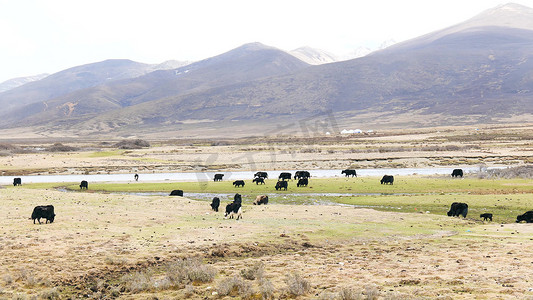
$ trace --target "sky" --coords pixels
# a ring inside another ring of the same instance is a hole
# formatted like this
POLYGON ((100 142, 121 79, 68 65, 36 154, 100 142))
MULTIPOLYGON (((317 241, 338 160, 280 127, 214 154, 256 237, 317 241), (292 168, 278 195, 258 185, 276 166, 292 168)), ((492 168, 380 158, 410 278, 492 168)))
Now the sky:
MULTIPOLYGON (((214 56, 251 42, 258 42, 287 51, 306 46, 325 50, 338 55, 344 55, 360 47, 376 48, 386 40, 403 41, 462 22, 486 10, 508 2, 499 0, 329 0, 325 1, 305 0, 74 0, 0 0, 0 83, 8 79, 45 73, 53 73, 75 66, 111 59, 129 59, 139 62, 156 64, 167 60, 194 61, 214 56)), ((533 8, 533 0, 512 1, 533 8)))

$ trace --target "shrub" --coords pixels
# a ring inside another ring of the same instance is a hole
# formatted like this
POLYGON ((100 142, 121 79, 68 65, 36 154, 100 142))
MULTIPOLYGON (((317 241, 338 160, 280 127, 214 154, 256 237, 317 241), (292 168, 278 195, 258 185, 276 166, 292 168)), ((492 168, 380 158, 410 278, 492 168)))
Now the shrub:
POLYGON ((216 269, 210 266, 206 265, 198 258, 187 258, 187 259, 168 264, 166 268, 166 275, 167 277, 173 285, 189 283, 204 283, 213 281, 216 275, 216 269))
POLYGON ((184 293, 185 297, 189 298, 193 296, 195 292, 194 286, 190 285, 187 285, 184 290, 184 293))
POLYGON ((136 272, 136 273, 123 276, 121 280, 124 289, 131 292, 139 292, 156 289, 163 290, 178 287, 185 288, 185 284, 210 282, 215 278, 216 270, 212 267, 205 265, 200 259, 194 258, 190 258, 167 264, 165 268, 165 274, 158 279, 154 278, 153 273, 157 270, 153 268, 149 269, 145 272, 136 272))
POLYGON ((0 143, 0 150, 13 150, 17 148, 19 148, 10 144, 4 143, 0 143))
POLYGON ((127 261, 125 258, 112 256, 107 256, 106 258, 105 256, 104 262, 109 265, 124 265, 128 262, 127 261))
POLYGON ((362 295, 354 290, 356 289, 344 287, 339 290, 339 299, 344 300, 355 300, 362 299, 362 295))
POLYGON ((73 147, 65 145, 64 145, 61 143, 56 143, 51 146, 52 147, 47 148, 47 151, 52 152, 70 152, 80 150, 77 148, 73 147))
POLYGON ((253 280, 262 278, 264 274, 264 265, 262 262, 258 262, 244 270, 241 270, 241 273, 242 277, 248 280, 253 280))
POLYGON ((295 296, 303 295, 307 293, 310 289, 311 287, 310 283, 300 275, 298 273, 294 273, 289 275, 288 275, 285 280, 287 284, 289 293, 295 296))
POLYGON ((116 147, 120 149, 139 149, 143 148, 150 147, 150 145, 147 141, 139 139, 134 139, 136 140, 124 140, 115 144, 115 148, 116 147))
POLYGON ((12 282, 13 284, 14 279, 13 278, 10 274, 5 274, 3 277, 3 279, 5 283, 5 284, 10 285, 12 282))
POLYGON ((263 299, 272 299, 274 295, 275 289, 274 285, 267 279, 265 278, 261 278, 259 281, 259 287, 262 298, 263 299))
POLYGON ((380 294, 379 290, 378 289, 375 285, 368 285, 364 287, 364 294, 366 295, 366 299, 371 300, 375 300, 379 298, 380 294))
POLYGON ((223 280, 218 284, 217 289, 218 293, 222 296, 226 296, 228 295, 235 296, 239 296, 242 298, 249 298, 252 294, 251 284, 245 281, 240 277, 234 276, 236 277, 227 278, 223 280))
POLYGON ((123 276, 121 281, 123 285, 126 290, 135 293, 152 289, 154 285, 150 274, 142 272, 136 272, 136 273, 123 276))
POLYGON ((60 295, 56 288, 52 288, 54 289, 47 290, 40 293, 39 296, 40 299, 48 299, 46 300, 60 299, 60 295))

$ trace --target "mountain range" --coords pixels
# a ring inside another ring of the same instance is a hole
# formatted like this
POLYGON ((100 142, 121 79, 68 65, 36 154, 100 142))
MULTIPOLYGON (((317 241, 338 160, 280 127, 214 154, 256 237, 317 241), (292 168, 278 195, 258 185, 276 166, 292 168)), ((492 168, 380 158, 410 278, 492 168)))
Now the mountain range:
POLYGON ((14 78, 0 83, 0 93, 10 90, 23 85, 27 83, 40 80, 48 76, 50 74, 44 73, 43 74, 14 78))
MULTIPOLYGON (((251 43, 214 57, 181 66, 160 68, 127 60, 111 60, 69 69, 0 93, 0 127, 5 128, 26 127, 43 134, 68 135, 174 136, 228 136, 272 133, 286 125, 318 116, 326 116, 339 126, 350 126, 358 128, 381 128, 473 124, 530 120, 533 113, 531 98, 533 87, 533 9, 516 4, 506 4, 487 10, 465 22, 400 43, 355 59, 337 62, 326 53, 308 48, 297 49, 299 54, 292 55, 284 51, 258 43, 251 43), (318 65, 304 56, 324 62, 318 65)), ((280 130, 279 134, 294 132, 280 130)), ((326 121, 315 119, 319 123, 326 121)))

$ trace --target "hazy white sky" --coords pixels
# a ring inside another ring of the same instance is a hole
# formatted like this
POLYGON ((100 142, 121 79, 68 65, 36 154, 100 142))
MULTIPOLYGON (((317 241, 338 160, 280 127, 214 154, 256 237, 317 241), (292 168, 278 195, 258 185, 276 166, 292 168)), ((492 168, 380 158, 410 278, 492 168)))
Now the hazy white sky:
MULTIPOLYGON (((306 0, 144 0, 0 0, 0 82, 16 77, 55 72, 75 66, 115 58, 124 58, 146 63, 158 63, 168 60, 198 60, 222 53, 249 42, 259 42, 285 50, 291 50, 305 45, 329 51, 335 54, 345 54, 361 46, 374 48, 386 40, 393 39, 398 42, 453 25, 470 18, 485 10, 507 2, 499 0, 331 0, 324 1, 306 0)), ((521 0, 513 2, 533 7, 533 0, 521 0)))

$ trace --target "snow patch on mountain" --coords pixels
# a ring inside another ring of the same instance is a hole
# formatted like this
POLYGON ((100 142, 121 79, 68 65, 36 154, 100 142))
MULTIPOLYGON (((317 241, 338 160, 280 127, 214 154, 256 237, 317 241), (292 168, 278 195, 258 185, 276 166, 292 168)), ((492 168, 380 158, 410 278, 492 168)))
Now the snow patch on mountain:
POLYGON ((0 84, 0 93, 10 90, 23 85, 27 83, 40 80, 48 76, 49 74, 44 73, 42 74, 32 76, 20 77, 7 80, 1 83, 0 84))
POLYGON ((301 47, 291 51, 289 53, 299 59, 309 64, 313 65, 317 65, 335 62, 339 60, 335 55, 326 51, 305 46, 306 47, 301 47))

